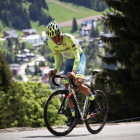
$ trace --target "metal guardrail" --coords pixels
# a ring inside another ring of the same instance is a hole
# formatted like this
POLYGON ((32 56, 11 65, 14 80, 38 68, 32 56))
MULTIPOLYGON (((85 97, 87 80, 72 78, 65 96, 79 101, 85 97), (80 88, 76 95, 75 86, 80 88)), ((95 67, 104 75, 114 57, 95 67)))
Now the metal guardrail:
POLYGON ((140 120, 140 117, 135 117, 137 118, 131 118, 119 120, 111 121, 105 122, 108 123, 112 123, 125 122, 129 122, 135 120, 140 120))

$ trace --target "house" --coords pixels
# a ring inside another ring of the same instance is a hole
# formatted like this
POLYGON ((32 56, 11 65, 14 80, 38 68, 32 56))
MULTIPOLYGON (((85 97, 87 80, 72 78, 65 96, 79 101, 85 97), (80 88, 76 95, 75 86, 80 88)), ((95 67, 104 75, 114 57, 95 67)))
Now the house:
POLYGON ((20 68, 19 66, 21 65, 18 64, 12 64, 11 63, 10 68, 14 77, 15 76, 17 75, 20 68))
POLYGON ((46 35, 46 31, 42 31, 42 39, 43 41, 47 41, 49 39, 46 35))
POLYGON ((35 35, 30 35, 26 37, 27 42, 32 44, 36 44, 42 42, 41 37, 41 36, 37 34, 35 35))
POLYGON ((26 37, 30 35, 35 35, 37 33, 36 29, 25 29, 23 30, 22 30, 24 38, 25 37, 26 37))
POLYGON ((10 37, 10 39, 15 40, 15 41, 19 39, 19 34, 16 33, 15 30, 7 30, 9 31, 5 31, 4 33, 4 37, 7 41, 10 37))
POLYGON ((43 44, 44 46, 44 42, 42 40, 41 42, 33 44, 33 47, 38 48, 42 46, 43 44))
POLYGON ((35 67, 34 66, 30 66, 28 67, 31 75, 34 75, 35 71, 35 67))
POLYGON ((25 53, 26 56, 29 60, 34 58, 35 56, 35 54, 33 53, 25 53))
POLYGON ((49 84, 49 76, 48 75, 50 70, 52 70, 54 70, 52 68, 50 69, 50 67, 48 66, 46 67, 40 67, 41 75, 41 81, 46 84, 49 84))
POLYGON ((92 28, 88 27, 85 26, 81 28, 80 31, 80 36, 88 36, 91 30, 91 29, 92 28))
POLYGON ((96 21, 94 20, 84 20, 81 24, 81 28, 79 33, 81 37, 82 36, 88 36, 91 30, 93 24, 94 28, 96 28, 96 21))
POLYGON ((26 55, 24 54, 16 54, 16 56, 19 62, 20 61, 21 61, 26 58, 26 55))
POLYGON ((29 53, 31 51, 29 49, 25 49, 21 51, 24 53, 29 53))
POLYGON ((44 58, 38 58, 37 60, 36 58, 36 62, 37 66, 40 62, 44 62, 45 64, 46 59, 44 58))

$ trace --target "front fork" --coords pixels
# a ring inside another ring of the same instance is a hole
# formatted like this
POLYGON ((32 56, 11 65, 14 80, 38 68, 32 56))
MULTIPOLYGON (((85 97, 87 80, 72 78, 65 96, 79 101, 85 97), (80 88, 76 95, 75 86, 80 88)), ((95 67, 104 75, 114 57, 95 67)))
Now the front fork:
POLYGON ((71 93, 70 94, 69 90, 67 90, 67 95, 64 96, 62 100, 62 102, 58 110, 58 114, 64 114, 66 110, 67 104, 68 106, 69 97, 71 93))

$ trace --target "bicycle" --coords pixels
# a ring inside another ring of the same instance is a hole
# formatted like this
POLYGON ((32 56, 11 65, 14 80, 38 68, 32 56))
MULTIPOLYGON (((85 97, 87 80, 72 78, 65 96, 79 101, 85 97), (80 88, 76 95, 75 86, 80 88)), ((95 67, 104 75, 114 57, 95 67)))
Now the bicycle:
MULTIPOLYGON (((87 86, 92 90, 95 97, 95 110, 93 114, 88 115, 89 100, 86 96, 83 108, 84 109, 80 109, 79 103, 74 90, 72 87, 72 86, 75 88, 79 86, 75 84, 73 79, 67 79, 69 80, 69 84, 68 89, 55 91, 55 92, 51 94, 49 98, 47 100, 44 107, 44 118, 45 124, 49 131, 53 134, 57 136, 64 136, 68 134, 73 130, 76 125, 78 120, 85 122, 85 124, 87 128, 90 133, 95 134, 99 133, 103 128, 106 122, 107 117, 108 113, 108 102, 106 96, 104 92, 100 90, 95 90, 95 92, 92 88, 93 78, 97 75, 98 77, 99 73, 100 72, 92 70, 92 74, 90 82, 91 84, 87 86), (75 108, 75 118, 76 118, 74 122, 71 126, 68 126, 66 125, 71 116, 71 113, 69 108, 68 103, 69 98, 71 98, 75 108), (55 120, 56 126, 53 125, 53 123, 55 120), (60 118, 63 119, 63 122, 60 121, 60 118)), ((67 76, 65 75, 55 75, 52 79, 53 82, 56 86, 60 86, 55 82, 55 78, 67 78, 67 76)))

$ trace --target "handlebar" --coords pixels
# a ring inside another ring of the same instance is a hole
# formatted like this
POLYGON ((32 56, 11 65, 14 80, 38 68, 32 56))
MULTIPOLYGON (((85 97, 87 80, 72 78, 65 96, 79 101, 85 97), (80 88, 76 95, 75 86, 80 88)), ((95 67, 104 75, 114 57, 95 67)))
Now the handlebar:
MULTIPOLYGON (((58 86, 60 85, 55 82, 55 78, 64 78, 68 79, 67 76, 68 75, 54 75, 53 79, 52 77, 52 83, 53 81, 54 85, 58 86)), ((75 87, 79 87, 79 85, 77 85, 74 83, 74 79, 69 79, 71 84, 75 87)))

